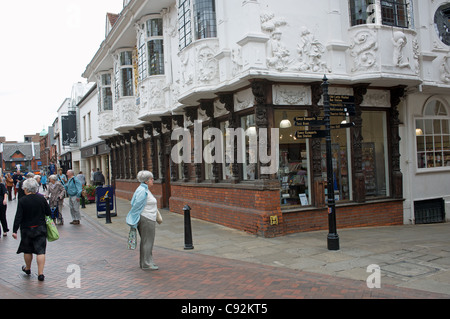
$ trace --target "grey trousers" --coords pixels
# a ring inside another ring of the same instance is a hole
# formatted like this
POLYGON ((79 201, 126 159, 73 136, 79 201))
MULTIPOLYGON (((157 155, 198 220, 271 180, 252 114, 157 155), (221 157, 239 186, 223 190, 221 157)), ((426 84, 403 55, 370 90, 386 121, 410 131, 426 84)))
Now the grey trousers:
POLYGON ((140 241, 140 267, 143 269, 150 269, 153 264, 154 266, 152 253, 155 236, 156 222, 149 219, 145 217, 141 216, 138 225, 138 229, 141 240, 140 241))
MULTIPOLYGON (((69 202, 70 212, 73 220, 81 220, 80 206, 80 202, 78 201, 76 196, 70 196, 69 198, 69 202)), ((62 213, 62 211, 59 212, 62 213)))

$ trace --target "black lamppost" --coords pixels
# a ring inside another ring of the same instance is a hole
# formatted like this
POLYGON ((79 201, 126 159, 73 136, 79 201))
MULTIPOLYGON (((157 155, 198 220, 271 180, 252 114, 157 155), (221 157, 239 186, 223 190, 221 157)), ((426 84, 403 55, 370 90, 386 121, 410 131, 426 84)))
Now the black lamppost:
POLYGON ((323 93, 324 114, 324 118, 326 135, 325 134, 326 142, 326 153, 327 175, 327 192, 328 198, 327 202, 328 206, 328 211, 329 231, 327 239, 328 250, 339 250, 339 237, 337 233, 336 220, 336 212, 334 190, 334 178, 332 160, 331 134, 330 111, 330 101, 328 91, 329 84, 326 76, 324 76, 322 85, 323 93))

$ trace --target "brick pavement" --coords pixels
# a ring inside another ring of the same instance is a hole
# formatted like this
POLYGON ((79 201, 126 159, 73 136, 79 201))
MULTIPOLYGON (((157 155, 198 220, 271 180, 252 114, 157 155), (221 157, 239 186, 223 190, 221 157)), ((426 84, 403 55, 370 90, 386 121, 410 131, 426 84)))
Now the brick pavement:
MULTIPOLYGON (((160 269, 156 271, 142 271, 138 266, 139 250, 131 251, 126 249, 126 240, 85 219, 80 226, 69 225, 69 213, 64 211, 66 224, 59 227, 61 240, 48 244, 45 270, 46 280, 40 283, 37 279, 35 259, 33 260, 31 276, 27 276, 21 272, 20 268, 23 264, 23 255, 15 253, 19 243, 10 236, 0 238, 0 288, 5 287, 0 292, 0 298, 11 298, 68 299, 147 299, 151 298, 166 299, 319 299, 325 298, 356 299, 364 298, 371 299, 425 298, 445 299, 449 296, 388 285, 382 285, 381 289, 368 289, 365 282, 283 268, 269 266, 199 254, 194 251, 180 251, 159 247, 154 248, 154 258, 160 269), (81 270, 81 288, 67 288, 67 280, 71 273, 66 271, 69 265, 78 265, 81 270)), ((8 207, 8 217, 11 229, 15 209, 8 207)))

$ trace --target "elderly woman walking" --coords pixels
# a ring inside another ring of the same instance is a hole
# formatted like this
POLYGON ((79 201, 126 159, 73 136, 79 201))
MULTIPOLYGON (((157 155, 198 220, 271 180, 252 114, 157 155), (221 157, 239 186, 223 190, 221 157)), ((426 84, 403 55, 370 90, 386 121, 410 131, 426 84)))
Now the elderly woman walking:
POLYGON ((153 174, 148 171, 140 171, 136 177, 141 184, 136 190, 131 201, 132 206, 127 216, 126 221, 129 226, 138 229, 141 240, 140 245, 140 267, 144 270, 157 270, 158 266, 154 262, 152 253, 155 236, 155 230, 157 214, 157 201, 148 188, 153 185, 153 174))
POLYGON ((7 204, 8 192, 6 187, 3 183, 3 180, 1 174, 0 177, 0 221, 3 231, 3 236, 7 236, 7 233, 9 230, 6 215, 7 208, 7 204))
POLYGON ((49 199, 49 204, 51 208, 53 208, 57 207, 58 209, 59 215, 59 219, 58 223, 63 225, 62 209, 63 211, 63 204, 65 196, 65 189, 63 185, 58 181, 58 179, 57 175, 51 175, 48 179, 50 182, 47 188, 47 192, 45 196, 45 197, 49 199))
POLYGON ((25 266, 22 266, 22 271, 29 275, 31 274, 31 263, 33 258, 33 254, 37 255, 38 275, 38 280, 43 281, 45 277, 43 273, 45 262, 45 258, 47 239, 47 232, 45 216, 50 216, 51 212, 48 204, 44 197, 36 194, 40 188, 35 179, 28 179, 23 183, 23 187, 26 196, 23 197, 18 201, 16 214, 13 227, 13 238, 17 240, 17 232, 20 227, 21 235, 21 240, 16 254, 24 253, 25 266))

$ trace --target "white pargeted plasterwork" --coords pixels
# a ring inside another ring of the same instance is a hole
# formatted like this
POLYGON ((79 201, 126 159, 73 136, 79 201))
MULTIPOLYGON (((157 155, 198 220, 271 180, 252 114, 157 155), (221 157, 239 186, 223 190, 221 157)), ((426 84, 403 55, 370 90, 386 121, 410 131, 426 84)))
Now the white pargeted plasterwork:
POLYGON ((241 91, 234 94, 234 111, 236 112, 252 107, 254 104, 254 96, 251 89, 247 89, 242 91, 241 91))
POLYGON ((100 136, 110 136, 115 134, 113 127, 114 127, 113 116, 113 112, 112 110, 110 111, 103 111, 99 113, 98 121, 99 135, 100 136))
POLYGON ((349 49, 350 55, 353 60, 353 66, 351 70, 353 72, 362 71, 366 71, 376 69, 378 62, 378 58, 377 53, 378 49, 377 36, 377 31, 372 29, 364 29, 356 32, 352 38, 351 43, 349 49))
POLYGON ((166 110, 165 91, 166 86, 165 83, 165 75, 159 76, 153 76, 149 77, 142 81, 139 88, 140 92, 140 96, 139 115, 140 118, 156 112, 161 112, 166 110))
MULTIPOLYGON (((331 71, 324 59, 326 51, 325 47, 305 25, 300 29, 298 43, 297 41, 296 52, 292 54, 283 40, 283 28, 288 27, 286 19, 282 17, 276 17, 272 12, 263 12, 260 17, 262 31, 271 37, 267 44, 267 68, 274 69, 280 72, 287 71, 293 71, 310 72, 314 73, 323 72, 329 73, 331 71)), ((236 57, 234 61, 240 61, 236 57)))
POLYGON ((136 125, 138 122, 137 114, 138 116, 138 111, 134 97, 128 97, 124 98, 121 98, 115 102, 114 106, 113 115, 114 125, 114 129, 119 129, 122 127, 128 127, 136 125))
POLYGON ((201 86, 215 85, 219 83, 219 63, 216 57, 219 48, 218 39, 212 38, 208 39, 199 40, 193 43, 188 47, 179 52, 179 88, 181 94, 190 89, 201 86))
POLYGON ((274 105, 311 105, 311 91, 310 87, 306 86, 286 85, 273 85, 273 99, 274 105))

